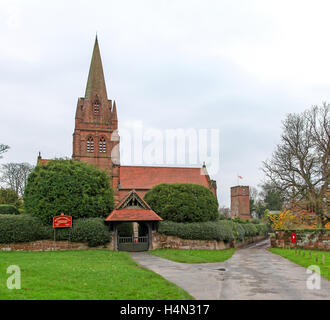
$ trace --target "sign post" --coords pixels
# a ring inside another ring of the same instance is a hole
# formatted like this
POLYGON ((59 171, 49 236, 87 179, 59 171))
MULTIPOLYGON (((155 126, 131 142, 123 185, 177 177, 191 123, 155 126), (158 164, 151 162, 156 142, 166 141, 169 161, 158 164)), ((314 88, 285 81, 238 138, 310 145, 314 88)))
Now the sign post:
MULTIPOLYGON (((64 215, 62 212, 60 216, 54 216, 53 219, 54 240, 54 246, 56 250, 56 228, 72 228, 72 218, 73 217, 64 215)), ((69 242, 71 239, 71 233, 70 231, 69 238, 69 242)))

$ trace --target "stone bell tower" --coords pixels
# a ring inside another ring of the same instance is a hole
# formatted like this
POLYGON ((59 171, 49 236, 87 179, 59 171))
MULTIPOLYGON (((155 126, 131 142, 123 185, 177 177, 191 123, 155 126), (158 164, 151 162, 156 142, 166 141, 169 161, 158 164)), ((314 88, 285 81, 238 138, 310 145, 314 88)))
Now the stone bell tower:
POLYGON ((75 118, 75 127, 73 135, 73 151, 72 160, 81 161, 92 164, 101 169, 105 169, 111 175, 114 192, 118 191, 120 158, 119 151, 118 121, 117 114, 116 103, 108 99, 99 46, 97 37, 96 36, 85 94, 85 96, 78 99, 75 118))

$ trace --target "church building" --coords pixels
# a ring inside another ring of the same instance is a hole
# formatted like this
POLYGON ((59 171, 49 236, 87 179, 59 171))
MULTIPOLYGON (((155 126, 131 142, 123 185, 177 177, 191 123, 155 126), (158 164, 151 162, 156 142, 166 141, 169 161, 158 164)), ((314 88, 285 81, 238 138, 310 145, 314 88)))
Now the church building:
MULTIPOLYGON (((118 119, 116 102, 108 98, 99 46, 97 37, 96 36, 88 78, 86 89, 84 97, 78 98, 75 119, 75 127, 73 135, 73 150, 72 159, 78 161, 82 161, 96 166, 109 172, 112 179, 112 185, 115 195, 115 200, 117 204, 133 191, 137 193, 142 199, 146 192, 156 185, 163 183, 192 183, 202 185, 210 189, 216 197, 216 182, 209 177, 205 165, 201 168, 181 167, 131 166, 120 165, 120 139, 118 133, 118 119)), ((39 154, 38 163, 46 163, 50 160, 42 159, 39 154)))

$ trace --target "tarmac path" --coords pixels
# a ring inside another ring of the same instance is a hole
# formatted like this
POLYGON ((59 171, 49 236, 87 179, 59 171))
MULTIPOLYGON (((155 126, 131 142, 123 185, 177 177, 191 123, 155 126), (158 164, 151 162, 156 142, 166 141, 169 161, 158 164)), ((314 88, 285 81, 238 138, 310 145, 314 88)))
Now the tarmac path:
POLYGON ((306 273, 307 269, 296 264, 278 255, 272 253, 266 250, 269 245, 269 239, 243 249, 238 249, 232 257, 225 262, 217 263, 190 264, 180 263, 161 258, 145 252, 137 252, 131 253, 132 258, 142 266, 155 272, 182 288, 195 298, 199 300, 298 300, 304 300, 323 299, 330 300, 330 282, 325 278, 321 277, 321 288, 312 290, 307 288, 307 279, 312 275, 306 273))

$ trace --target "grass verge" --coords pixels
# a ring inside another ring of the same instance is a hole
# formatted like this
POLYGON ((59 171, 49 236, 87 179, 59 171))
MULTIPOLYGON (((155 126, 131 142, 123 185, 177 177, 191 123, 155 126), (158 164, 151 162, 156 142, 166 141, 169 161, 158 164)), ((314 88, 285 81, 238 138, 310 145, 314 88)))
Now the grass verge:
POLYGON ((35 252, 0 252, 0 300, 74 300, 133 300, 137 299, 146 300, 177 300, 193 299, 187 292, 166 280, 159 275, 136 264, 127 252, 115 252, 107 250, 90 250, 82 251, 35 252), (7 285, 7 280, 10 275, 5 272, 10 265, 18 265, 21 272, 21 290, 8 290, 7 285))
POLYGON ((326 251, 312 250, 306 250, 300 252, 298 249, 296 253, 294 249, 273 248, 270 248, 269 251, 273 253, 277 254, 293 262, 306 268, 312 265, 316 265, 320 268, 320 272, 322 276, 330 280, 330 252, 326 251), (326 263, 322 264, 322 254, 324 254, 325 262, 326 263), (304 251, 305 255, 302 255, 304 251), (317 256, 317 261, 315 260, 317 256))
POLYGON ((160 249, 149 251, 152 254, 166 259, 184 263, 205 263, 218 262, 222 262, 232 257, 236 249, 232 248, 231 249, 217 250, 200 250, 194 249, 190 250, 184 249, 160 249))

